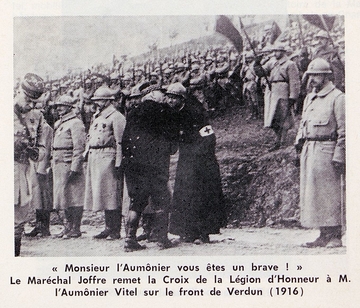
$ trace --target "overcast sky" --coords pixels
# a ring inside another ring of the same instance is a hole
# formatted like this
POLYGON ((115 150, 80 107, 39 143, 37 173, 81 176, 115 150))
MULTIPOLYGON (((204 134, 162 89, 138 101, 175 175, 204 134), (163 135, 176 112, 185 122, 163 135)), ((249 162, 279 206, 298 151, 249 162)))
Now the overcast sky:
POLYGON ((171 44, 169 34, 175 31, 179 33, 173 44, 213 33, 215 16, 109 16, 105 17, 95 16, 93 17, 18 17, 14 19, 14 77, 21 77, 28 72, 34 72, 44 76, 48 74, 52 77, 60 77, 70 68, 79 68, 86 69, 97 63, 111 63, 113 53, 119 58, 123 54, 134 55, 149 51, 148 46, 157 41, 160 48, 171 44))

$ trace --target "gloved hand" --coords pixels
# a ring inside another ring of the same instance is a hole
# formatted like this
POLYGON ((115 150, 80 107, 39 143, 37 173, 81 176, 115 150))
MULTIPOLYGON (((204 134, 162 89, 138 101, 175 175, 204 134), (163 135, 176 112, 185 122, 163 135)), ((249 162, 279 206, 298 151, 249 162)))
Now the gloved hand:
POLYGON ((340 162, 334 161, 332 161, 332 165, 334 166, 335 171, 339 174, 345 174, 345 164, 340 162))

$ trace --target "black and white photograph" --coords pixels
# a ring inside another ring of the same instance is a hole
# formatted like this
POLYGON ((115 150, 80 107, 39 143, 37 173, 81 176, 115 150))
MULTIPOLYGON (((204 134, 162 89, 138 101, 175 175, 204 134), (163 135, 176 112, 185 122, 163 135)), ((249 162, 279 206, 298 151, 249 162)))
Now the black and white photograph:
POLYGON ((344 15, 216 15, 204 16, 14 17, 14 78, 15 256, 114 256, 128 252, 138 255, 342 254, 346 252, 345 157, 345 38, 344 15))
POLYGON ((1 122, 4 137, 3 166, 3 268, 5 307, 61 305, 96 307, 110 305, 195 307, 204 305, 236 307, 242 303, 248 307, 339 307, 341 302, 355 308, 355 290, 359 285, 357 208, 357 119, 360 113, 357 109, 357 15, 360 11, 355 1, 343 5, 334 0, 317 3, 281 0, 247 5, 231 0, 220 3, 177 1, 107 1, 103 3, 56 1, 33 0, 26 5, 14 0, 2 48, 5 110, 1 122), (8 292, 19 292, 20 297, 12 300, 8 292))

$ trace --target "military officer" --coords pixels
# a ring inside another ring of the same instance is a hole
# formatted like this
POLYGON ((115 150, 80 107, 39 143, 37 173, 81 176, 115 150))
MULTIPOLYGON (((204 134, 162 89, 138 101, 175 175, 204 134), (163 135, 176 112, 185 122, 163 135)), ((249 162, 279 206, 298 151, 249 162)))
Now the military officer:
POLYGON ((86 174, 85 201, 85 209, 96 211, 105 210, 105 230, 93 237, 96 239, 107 239, 112 240, 120 238, 121 218, 121 211, 122 183, 123 174, 121 168, 122 155, 121 146, 123 133, 125 126, 125 117, 119 112, 115 108, 111 103, 114 99, 111 89, 103 86, 96 90, 92 99, 98 107, 93 117, 88 136, 86 151, 86 155, 88 155, 88 162, 86 174))
POLYGON ((320 235, 315 241, 306 243, 304 247, 338 247, 342 246, 343 201, 341 197, 341 182, 345 169, 345 95, 335 87, 331 80, 331 66, 326 60, 319 58, 311 62, 306 73, 309 77, 309 83, 313 90, 305 99, 303 113, 295 143, 296 151, 301 152, 300 163, 300 215, 302 226, 310 228, 320 228, 320 235))
POLYGON ((126 181, 130 198, 130 205, 127 223, 127 232, 125 246, 126 251, 138 250, 146 248, 137 242, 136 234, 140 218, 151 197, 152 205, 156 212, 155 221, 156 237, 161 248, 170 248, 172 244, 167 237, 169 208, 171 199, 170 191, 168 187, 170 158, 173 148, 171 142, 177 135, 176 130, 172 130, 172 124, 170 110, 164 102, 164 95, 158 90, 154 90, 142 98, 142 102, 130 110, 127 116, 127 122, 124 134, 123 143, 124 167, 126 181))
POLYGON ((20 255, 21 238, 24 228, 24 224, 29 220, 29 216, 36 208, 36 225, 34 233, 46 236, 50 235, 48 227, 50 219, 50 212, 44 209, 46 205, 42 192, 42 185, 46 172, 44 169, 46 164, 40 163, 46 157, 46 136, 43 132, 43 128, 46 124, 41 112, 34 108, 36 101, 43 93, 44 86, 42 78, 35 74, 27 73, 21 83, 21 88, 20 93, 14 98, 14 192, 15 224, 15 257, 20 255))
POLYGON ((64 225, 64 229, 57 237, 66 239, 71 238, 76 238, 81 236, 80 228, 83 210, 85 182, 83 167, 83 155, 85 148, 85 139, 86 137, 84 124, 77 116, 74 107, 73 98, 65 95, 60 97, 55 104, 60 118, 54 126, 53 162, 52 160, 54 195, 54 208, 58 210, 64 210, 65 216, 64 225))

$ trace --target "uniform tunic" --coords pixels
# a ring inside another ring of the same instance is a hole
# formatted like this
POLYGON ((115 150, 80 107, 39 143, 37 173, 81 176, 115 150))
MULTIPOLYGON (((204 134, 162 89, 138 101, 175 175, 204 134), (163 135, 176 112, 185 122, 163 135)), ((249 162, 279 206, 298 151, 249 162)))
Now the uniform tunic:
POLYGON ((345 95, 331 83, 330 83, 318 93, 309 93, 305 100, 302 118, 295 144, 299 143, 301 139, 311 138, 320 139, 329 139, 325 141, 316 141, 306 140, 302 149, 300 161, 300 196, 301 222, 304 227, 337 226, 341 224, 341 208, 340 204, 341 200, 340 175, 336 172, 331 162, 345 163, 345 95))
POLYGON ((219 167, 215 154, 215 149, 216 139, 213 131, 207 120, 202 105, 193 97, 187 100, 183 109, 179 112, 178 119, 181 131, 179 147, 179 157, 176 175, 172 209, 170 219, 170 233, 193 239, 199 238, 200 235, 219 233, 220 227, 226 226, 226 214, 223 197, 219 167))
MULTIPOLYGON (((15 222, 20 223, 25 221, 29 218, 28 215, 38 209, 43 209, 44 202, 42 192, 38 178, 37 173, 44 174, 46 173, 44 166, 48 164, 41 161, 47 159, 46 151, 46 146, 47 142, 46 135, 43 131, 43 127, 47 125, 40 111, 34 109, 24 114, 15 112, 14 119, 14 141, 15 147, 14 176, 14 193, 15 215, 15 222), (26 155, 25 151, 18 151, 21 143, 31 144, 32 142, 39 150, 39 157, 37 161, 33 161, 26 155)), ((22 99, 20 96, 15 99, 22 99)))
MULTIPOLYGON (((264 114, 264 127, 272 127, 276 112, 277 112, 279 107, 281 108, 288 109, 288 99, 292 99, 296 100, 298 98, 300 91, 300 82, 299 73, 296 64, 285 56, 282 57, 282 58, 276 61, 268 61, 264 66, 265 71, 270 73, 269 81, 271 84, 271 90, 267 87, 265 92, 264 101, 265 99, 264 114), (281 105, 281 99, 285 103, 281 105)), ((280 123, 284 122, 287 115, 287 110, 283 110, 279 113, 282 115, 281 119, 277 119, 280 123)))
POLYGON ((121 208, 121 200, 122 190, 115 175, 115 167, 120 167, 122 159, 121 143, 126 121, 124 116, 115 109, 113 105, 110 105, 103 110, 94 114, 90 128, 87 143, 86 153, 88 154, 88 164, 86 174, 85 205, 85 209, 96 211, 103 210, 115 210, 121 208))
POLYGON ((85 180, 83 168, 83 156, 85 149, 85 140, 86 136, 85 132, 85 128, 81 120, 76 115, 74 111, 73 111, 65 115, 55 123, 54 129, 53 162, 52 166, 53 170, 54 204, 55 209, 67 209, 68 207, 83 206, 84 200, 85 180), (79 173, 79 175, 75 180, 70 182, 68 181, 71 171, 79 173))

